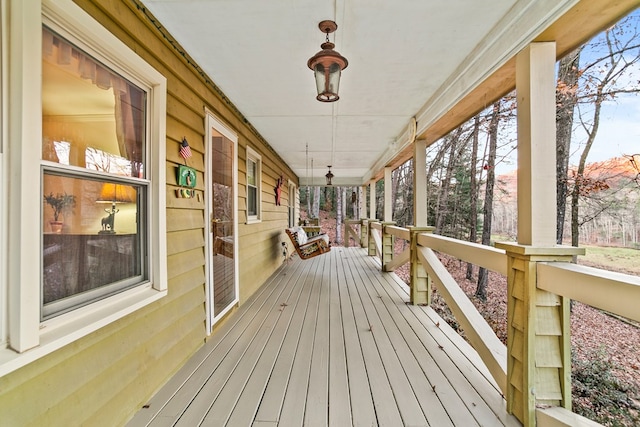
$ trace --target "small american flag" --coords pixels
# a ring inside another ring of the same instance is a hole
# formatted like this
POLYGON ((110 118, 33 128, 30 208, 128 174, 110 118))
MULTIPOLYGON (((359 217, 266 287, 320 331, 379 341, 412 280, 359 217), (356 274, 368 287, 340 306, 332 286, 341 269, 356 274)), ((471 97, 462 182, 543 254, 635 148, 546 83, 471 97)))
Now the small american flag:
POLYGON ((193 155, 192 154, 190 147, 185 137, 180 144, 180 148, 179 152, 181 156, 185 159, 189 158, 193 155))

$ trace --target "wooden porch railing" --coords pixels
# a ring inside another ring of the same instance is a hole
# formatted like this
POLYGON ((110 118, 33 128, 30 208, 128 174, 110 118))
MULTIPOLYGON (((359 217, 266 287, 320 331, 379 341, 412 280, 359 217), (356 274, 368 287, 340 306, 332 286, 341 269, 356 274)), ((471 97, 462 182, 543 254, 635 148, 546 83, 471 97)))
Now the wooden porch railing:
POLYGON ((352 239, 359 246, 361 246, 361 233, 358 229, 354 228, 354 226, 359 228, 363 227, 360 220, 344 220, 344 246, 349 248, 352 239))
POLYGON ((640 311, 637 307, 640 300, 640 278, 626 274, 614 273, 570 263, 571 257, 585 253, 583 249, 571 247, 536 248, 509 243, 496 243, 496 248, 435 235, 430 227, 406 229, 374 220, 361 220, 361 238, 370 256, 379 256, 383 271, 392 271, 407 262, 411 262, 411 303, 430 304, 431 287, 434 283, 507 399, 507 411, 513 414, 526 426, 553 426, 594 425, 598 424, 571 412, 569 301, 573 299, 627 318, 640 321, 640 311), (475 307, 439 260, 434 251, 441 252, 507 276, 508 288, 508 344, 503 345, 475 307), (395 237, 411 241, 410 250, 396 256, 385 247, 393 244, 395 237))

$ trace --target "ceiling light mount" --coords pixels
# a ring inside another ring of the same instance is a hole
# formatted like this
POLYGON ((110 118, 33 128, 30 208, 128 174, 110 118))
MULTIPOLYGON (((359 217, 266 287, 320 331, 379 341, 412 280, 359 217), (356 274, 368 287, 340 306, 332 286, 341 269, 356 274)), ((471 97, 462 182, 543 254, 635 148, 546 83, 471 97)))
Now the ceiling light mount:
POLYGON ((338 93, 341 71, 348 66, 348 62, 346 58, 334 50, 335 44, 329 41, 329 34, 337 31, 337 25, 334 21, 328 20, 322 20, 318 26, 321 31, 326 34, 326 41, 321 44, 321 50, 308 60, 307 65, 314 72, 318 96, 315 98, 322 102, 333 102, 339 99, 338 93))

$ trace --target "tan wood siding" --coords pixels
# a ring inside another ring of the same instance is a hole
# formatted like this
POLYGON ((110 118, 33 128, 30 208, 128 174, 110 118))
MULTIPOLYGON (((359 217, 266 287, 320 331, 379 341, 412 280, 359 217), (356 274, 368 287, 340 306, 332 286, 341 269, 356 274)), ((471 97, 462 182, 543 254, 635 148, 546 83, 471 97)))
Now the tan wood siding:
POLYGON ((0 403, 1 424, 26 426, 117 425, 125 423, 181 366, 206 341, 204 199, 205 181, 205 107, 211 111, 238 134, 239 222, 240 294, 242 303, 257 290, 282 262, 279 236, 287 225, 287 185, 283 186, 283 206, 275 206, 274 186, 280 175, 297 183, 298 179, 233 106, 205 76, 159 32, 156 26, 134 0, 74 0, 78 4, 167 78, 166 168, 168 296, 98 331, 1 378, 0 403), (244 224, 246 216, 245 164, 247 144, 262 156, 263 168, 262 199, 263 222, 255 224, 244 224), (197 170, 197 191, 200 197, 189 199, 175 197, 176 167, 186 161, 178 155, 179 143, 184 136, 189 142, 193 155, 186 163, 197 170))

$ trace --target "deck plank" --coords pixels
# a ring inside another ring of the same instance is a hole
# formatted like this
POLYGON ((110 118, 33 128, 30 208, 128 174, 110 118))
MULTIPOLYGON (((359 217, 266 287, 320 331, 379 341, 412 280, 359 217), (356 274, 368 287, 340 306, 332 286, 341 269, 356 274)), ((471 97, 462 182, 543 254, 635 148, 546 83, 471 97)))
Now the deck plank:
POLYGON ((347 255, 341 256, 337 275, 340 292, 339 298, 342 315, 346 365, 348 376, 349 398, 351 405, 353 426, 371 426, 378 425, 371 390, 364 359, 351 298, 349 292, 349 287, 354 285, 350 265, 347 261, 351 256, 346 250, 347 255))
MULTIPOLYGON (((373 277, 372 284, 367 289, 389 339, 390 344, 394 349, 405 372, 409 383, 430 426, 454 426, 450 414, 444 409, 440 396, 456 395, 453 387, 446 381, 435 382, 431 373, 437 369, 436 365, 424 360, 423 347, 415 344, 420 343, 406 323, 405 319, 401 316, 397 316, 401 310, 406 310, 406 308, 391 300, 386 290, 377 279, 373 277)), ((459 425, 472 426, 477 424, 469 414, 462 412, 466 415, 459 425)))
POLYGON ((311 291, 314 285, 314 277, 319 264, 312 259, 303 264, 309 268, 305 270, 305 275, 301 277, 298 285, 303 292, 295 308, 294 318, 287 333, 263 396, 255 419, 260 422, 271 423, 278 423, 294 362, 301 337, 305 317, 310 303, 311 291))
MULTIPOLYGON (((296 353, 279 418, 279 426, 285 427, 292 426, 302 426, 304 421, 313 347, 315 337, 316 325, 322 285, 321 280, 321 274, 315 274, 310 293, 309 303, 303 323, 303 327, 296 353)), ((319 256, 302 262, 311 262, 318 265, 318 272, 323 270, 325 256, 319 256)))
POLYGON ((378 425, 385 426, 401 426, 403 423, 389 379, 373 336, 372 326, 367 318, 365 306, 360 298, 359 289, 364 286, 355 268, 348 272, 347 286, 350 297, 363 357, 365 364, 378 425))
MULTIPOLYGON (((462 404, 472 414, 481 425, 501 424, 519 426, 520 424, 515 418, 506 413, 506 405, 495 382, 487 380, 488 371, 477 368, 481 362, 477 354, 462 337, 458 334, 429 307, 407 305, 408 311, 401 311, 410 328, 416 332, 414 336, 420 340, 427 351, 425 355, 417 360, 430 360, 429 365, 438 366, 440 371, 434 371, 440 376, 440 381, 446 381, 452 385, 458 398, 448 397, 441 400, 453 419, 455 425, 464 425, 465 419, 460 419, 466 412, 460 410, 462 404), (433 343, 437 344, 437 350, 433 348, 433 343)), ((409 299, 408 293, 398 286, 394 286, 396 277, 389 275, 380 277, 392 286, 387 287, 389 295, 398 308, 400 303, 409 299)))
POLYGON ((328 425, 328 417, 329 357, 330 347, 329 336, 329 316, 330 294, 329 278, 332 257, 331 252, 325 256, 322 256, 320 260, 323 264, 320 271, 321 283, 319 301, 317 313, 315 330, 305 409, 304 425, 309 427, 324 426, 328 425))
POLYGON ((258 333, 257 338, 263 334, 262 339, 258 339, 252 343, 255 353, 246 355, 230 377, 229 381, 212 406, 203 421, 203 425, 250 425, 253 420, 289 326, 294 314, 294 310, 287 307, 295 307, 301 294, 302 288, 296 283, 290 290, 288 295, 282 295, 282 303, 272 309, 277 317, 275 325, 265 324, 264 330, 258 333))
MULTIPOLYGON (((296 284, 294 290, 288 299, 281 304, 279 310, 282 314, 266 347, 241 393, 228 421, 228 425, 250 425, 254 419, 263 399, 267 386, 272 375, 279 375, 274 372, 277 362, 280 358, 288 335, 304 314, 306 306, 304 302, 304 281, 300 280, 296 284)), ((277 413, 273 420, 264 422, 277 422, 277 413)))
POLYGON ((150 401, 151 407, 140 411, 128 426, 265 426, 428 426, 520 425, 514 418, 506 414, 504 401, 485 367, 479 366, 478 354, 430 308, 407 305, 407 287, 393 274, 381 272, 378 262, 361 249, 334 247, 330 253, 304 261, 297 259, 281 267, 211 338, 204 346, 150 401))
POLYGON ((394 325, 386 324, 376 309, 376 304, 379 299, 380 295, 371 288, 371 283, 366 280, 369 275, 359 269, 360 280, 358 281, 361 285, 359 289, 360 298, 363 303, 371 329, 371 334, 374 340, 386 371, 388 380, 391 385, 404 425, 420 426, 427 425, 427 421, 413 387, 409 375, 404 369, 400 356, 401 348, 395 349, 388 334, 393 330, 394 325))
MULTIPOLYGON (((268 333, 279 316, 279 312, 274 309, 282 299, 282 294, 287 295, 291 287, 295 285, 295 281, 289 280, 281 287, 280 292, 274 293, 275 298, 270 298, 268 304, 262 305, 256 318, 233 343, 229 339, 228 352, 217 352, 209 357, 211 375, 209 375, 205 383, 200 386, 200 381, 197 382, 199 388, 197 393, 179 418, 177 426, 190 426, 200 425, 226 385, 235 386, 236 382, 229 382, 232 375, 240 367, 240 373, 251 364, 258 350, 265 344, 268 333)), ((206 364, 202 366, 207 370, 206 364)))
POLYGON ((183 366, 152 398, 148 403, 148 407, 138 412, 128 424, 132 427, 152 425, 157 426, 172 425, 198 390, 198 384, 203 385, 207 378, 201 374, 205 370, 204 366, 215 352, 224 353, 227 349, 225 345, 232 344, 242 332, 260 313, 259 309, 280 292, 281 281, 274 276, 244 305, 242 310, 226 322, 222 326, 203 347, 194 354, 183 366), (160 412, 162 420, 153 420, 160 412), (169 419, 173 420, 171 424, 167 424, 169 419))
POLYGON ((344 253, 340 247, 333 249, 331 258, 332 266, 329 279, 330 288, 329 315, 330 324, 329 335, 330 340, 329 347, 330 354, 329 377, 329 425, 339 427, 347 427, 352 425, 352 421, 347 364, 347 357, 345 345, 344 326, 341 303, 341 290, 338 273, 339 269, 338 265, 340 258, 344 253))

